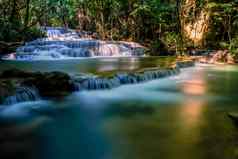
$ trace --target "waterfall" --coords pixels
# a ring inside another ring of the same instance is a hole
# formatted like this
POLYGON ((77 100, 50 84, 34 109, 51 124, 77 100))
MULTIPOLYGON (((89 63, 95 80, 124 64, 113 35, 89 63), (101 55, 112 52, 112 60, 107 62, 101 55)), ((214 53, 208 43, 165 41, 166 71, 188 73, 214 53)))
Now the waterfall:
POLYGON ((8 97, 5 99, 4 105, 11 105, 16 104, 22 102, 31 101, 35 101, 40 99, 39 94, 38 96, 38 92, 35 88, 23 87, 18 87, 16 90, 16 91, 15 95, 8 97))
POLYGON ((177 67, 175 68, 163 70, 150 70, 139 73, 119 73, 109 78, 91 77, 85 78, 87 79, 79 80, 75 79, 74 82, 75 87, 74 88, 75 91, 88 90, 97 90, 110 89, 121 86, 121 85, 130 84, 136 84, 161 78, 168 77, 168 76, 177 75, 180 71, 179 67, 177 67))
POLYGON ((27 43, 23 46, 19 47, 16 51, 16 54, 3 57, 3 59, 18 60, 49 60, 60 59, 93 57, 117 56, 144 56, 145 48, 137 43, 129 42, 125 42, 117 41, 119 42, 111 41, 105 41, 87 38, 81 38, 79 33, 73 30, 66 30, 63 28, 55 28, 47 27, 41 29, 46 32, 47 37, 45 38, 37 39, 33 41, 27 43))

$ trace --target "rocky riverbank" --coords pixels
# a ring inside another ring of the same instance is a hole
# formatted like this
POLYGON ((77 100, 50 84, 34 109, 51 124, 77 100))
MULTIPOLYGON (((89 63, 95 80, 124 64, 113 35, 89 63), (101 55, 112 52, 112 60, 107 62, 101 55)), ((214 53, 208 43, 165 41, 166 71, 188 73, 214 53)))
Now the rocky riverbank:
POLYGON ((234 64, 238 63, 238 59, 227 50, 217 50, 210 52, 208 55, 204 56, 203 55, 200 59, 199 57, 199 62, 203 63, 214 64, 221 63, 234 64))
POLYGON ((41 98, 60 98, 66 96, 75 91, 88 90, 111 89, 122 85, 129 84, 135 84, 166 77, 178 74, 180 72, 180 68, 195 66, 193 61, 181 61, 183 62, 178 62, 173 66, 167 69, 155 68, 141 70, 134 72, 130 72, 118 73, 111 75, 108 77, 104 77, 97 75, 79 75, 69 76, 68 74, 60 72, 50 72, 46 73, 38 72, 27 72, 16 69, 6 70, 0 74, 0 103, 5 105, 9 105, 21 102, 28 101, 33 101, 37 100, 41 98))

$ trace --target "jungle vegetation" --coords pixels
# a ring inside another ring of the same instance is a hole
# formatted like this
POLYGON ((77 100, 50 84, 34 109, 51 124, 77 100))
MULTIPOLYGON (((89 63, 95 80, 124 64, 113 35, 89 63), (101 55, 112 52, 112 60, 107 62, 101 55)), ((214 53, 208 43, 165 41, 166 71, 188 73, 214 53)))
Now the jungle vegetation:
POLYGON ((8 43, 12 43, 29 41, 45 35, 39 30, 40 26, 61 26, 76 29, 80 31, 84 30, 97 33, 100 39, 111 40, 123 40, 139 42, 148 47, 156 54, 162 50, 166 49, 171 51, 182 52, 192 49, 229 49, 234 53, 238 53, 238 0, 0 0, 0 45, 8 43))

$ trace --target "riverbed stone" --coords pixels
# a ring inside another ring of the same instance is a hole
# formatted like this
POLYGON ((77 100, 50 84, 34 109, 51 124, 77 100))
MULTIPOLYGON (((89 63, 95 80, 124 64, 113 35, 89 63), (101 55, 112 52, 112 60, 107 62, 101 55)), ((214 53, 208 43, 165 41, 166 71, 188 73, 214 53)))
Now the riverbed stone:
POLYGON ((233 113, 228 113, 228 117, 232 120, 236 127, 237 126, 238 128, 238 113, 231 112, 233 113))

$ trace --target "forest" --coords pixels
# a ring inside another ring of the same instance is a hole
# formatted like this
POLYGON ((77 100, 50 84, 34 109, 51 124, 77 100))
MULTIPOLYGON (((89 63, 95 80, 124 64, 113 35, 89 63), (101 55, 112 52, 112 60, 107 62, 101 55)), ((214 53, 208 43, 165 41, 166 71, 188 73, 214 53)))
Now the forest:
POLYGON ((190 50, 211 50, 226 49, 235 55, 238 54, 238 0, 143 0, 52 0, 1 0, 0 3, 0 44, 0 48, 6 52, 12 51, 10 46, 24 43, 45 35, 38 29, 43 26, 61 26, 68 28, 75 29, 79 31, 87 31, 97 33, 97 37, 101 39, 112 40, 121 40, 138 42, 150 48, 150 54, 155 55, 162 55, 166 52, 175 52, 181 54, 186 53, 190 50))

